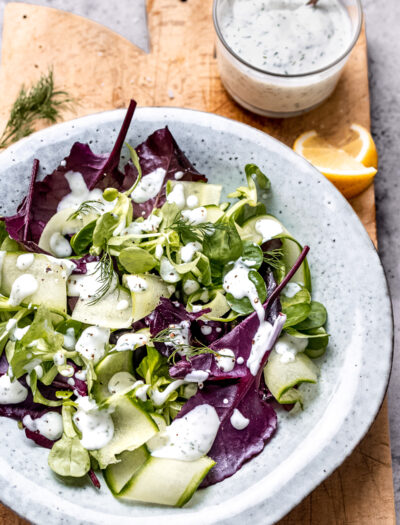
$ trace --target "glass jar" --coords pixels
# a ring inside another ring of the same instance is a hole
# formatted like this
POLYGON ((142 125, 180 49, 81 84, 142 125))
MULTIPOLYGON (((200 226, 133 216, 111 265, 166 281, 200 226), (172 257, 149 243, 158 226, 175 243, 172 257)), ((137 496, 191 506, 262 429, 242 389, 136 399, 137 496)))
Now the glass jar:
MULTIPOLYGON (((362 25, 362 11, 361 0, 337 0, 348 13, 351 26, 351 35, 345 49, 327 65, 318 69, 310 69, 290 74, 274 72, 256 66, 242 56, 229 45, 223 33, 223 19, 227 16, 232 16, 233 7, 236 0, 214 0, 213 13, 214 24, 217 36, 217 56, 220 75, 224 86, 233 99, 245 108, 260 115, 271 117, 292 117, 306 112, 316 107, 329 97, 334 90, 349 56, 359 37, 362 25)), ((308 7, 313 10, 319 7, 308 7)))

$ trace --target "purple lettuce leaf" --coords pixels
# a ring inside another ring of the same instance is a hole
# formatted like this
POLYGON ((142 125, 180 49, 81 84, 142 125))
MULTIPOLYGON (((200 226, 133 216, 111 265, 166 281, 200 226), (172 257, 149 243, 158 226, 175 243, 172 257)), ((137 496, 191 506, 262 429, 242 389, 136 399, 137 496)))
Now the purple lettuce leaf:
POLYGON ((93 469, 90 469, 88 473, 89 478, 95 488, 100 489, 101 487, 101 486, 100 482, 95 473, 93 469))
POLYGON ((218 339, 224 336, 228 331, 230 327, 229 323, 217 321, 210 321, 199 319, 192 325, 193 335, 196 340, 207 346, 209 346, 218 339))
POLYGON ((32 440, 39 446, 50 449, 52 448, 55 442, 56 441, 49 440, 49 439, 42 435, 37 431, 32 431, 27 428, 25 428, 25 434, 27 438, 32 440))
POLYGON ((94 262, 98 262, 101 258, 98 256, 88 254, 78 259, 71 259, 75 264, 76 266, 72 272, 72 274, 86 274, 87 272, 87 263, 94 262))
MULTIPOLYGON (((280 315, 275 321, 271 335, 266 343, 265 352, 256 375, 252 375, 246 364, 248 358, 244 357, 244 364, 234 366, 233 371, 227 373, 218 369, 215 364, 211 363, 211 376, 214 381, 207 380, 203 389, 199 389, 197 393, 185 404, 177 416, 178 419, 183 416, 199 405, 208 404, 214 407, 219 417, 221 424, 212 447, 208 454, 217 463, 203 481, 202 486, 212 485, 234 474, 247 461, 262 451, 267 440, 272 436, 277 426, 277 419, 274 409, 264 399, 260 387, 262 372, 270 352, 279 337, 286 319, 284 315, 280 315), (237 430, 232 424, 231 419, 236 409, 250 421, 245 429, 237 430), (217 374, 226 381, 215 381, 217 374)), ((244 356, 250 353, 254 333, 253 320, 249 324, 248 318, 238 326, 246 324, 247 330, 230 341, 230 347, 236 355, 244 356), (241 350, 244 345, 246 350, 241 350)), ((257 317, 255 328, 256 331, 260 323, 257 317)))
MULTIPOLYGON (((184 360, 179 361, 176 365, 170 368, 170 373, 171 377, 182 378, 191 371, 196 370, 200 370, 209 371, 209 375, 208 380, 213 380, 234 379, 247 376, 249 372, 246 364, 251 352, 252 342, 253 337, 259 326, 259 320, 257 314, 254 312, 242 321, 232 330, 222 337, 213 342, 210 346, 211 349, 217 352, 224 349, 231 349, 235 355, 235 362, 233 370, 228 372, 223 371, 218 367, 216 357, 212 354, 203 354, 193 357, 189 363, 184 360), (238 358, 241 358, 242 364, 238 363, 238 358)), ((266 320, 273 325, 279 316, 280 308, 280 304, 278 297, 271 303, 268 301, 263 305, 266 312, 266 320)), ((270 297, 277 286, 271 271, 266 274, 268 298, 270 297)))
MULTIPOLYGON (((155 207, 160 207, 165 203, 166 197, 166 185, 168 180, 175 180, 175 175, 178 171, 183 173, 179 180, 184 181, 200 181, 207 182, 206 177, 198 172, 186 157, 178 145, 167 127, 156 131, 148 137, 146 141, 139 145, 136 149, 139 159, 143 177, 160 168, 164 169, 166 173, 164 179, 163 184, 158 195, 154 198, 142 203, 134 203, 133 208, 134 217, 147 217, 155 207)), ((125 169, 125 173, 131 179, 136 179, 137 175, 137 171, 132 163, 128 163, 125 169)))
POLYGON ((221 423, 217 436, 208 454, 216 463, 204 480, 201 486, 205 487, 221 481, 232 475, 241 468, 243 464, 262 451, 266 442, 270 439, 277 427, 277 417, 273 408, 262 399, 253 376, 249 376, 236 382, 208 383, 193 397, 188 400, 177 417, 181 417, 197 406, 204 404, 208 404, 214 407, 220 419, 221 423), (234 409, 238 409, 243 416, 249 420, 248 426, 242 430, 238 430, 233 427, 230 420, 234 409))
MULTIPOLYGON (((132 173, 123 174, 118 168, 122 148, 137 102, 131 101, 119 134, 112 151, 109 155, 97 155, 93 153, 88 145, 77 142, 72 147, 70 154, 59 167, 46 177, 43 181, 35 182, 36 174, 32 176, 28 194, 18 208, 16 215, 5 219, 7 231, 12 238, 21 243, 28 249, 35 249, 45 225, 57 211, 57 207, 62 198, 71 191, 65 175, 66 172, 73 171, 81 173, 89 189, 97 188, 104 189, 111 186, 123 191, 133 184, 134 178, 132 173)), ((38 170, 38 161, 35 161, 34 169, 38 170)))
POLYGON ((195 395, 189 399, 177 416, 179 419, 197 406, 208 404, 214 407, 218 414, 221 424, 214 442, 208 454, 217 463, 203 481, 202 486, 207 486, 218 482, 232 475, 247 461, 262 451, 266 441, 272 436, 277 426, 277 419, 274 408, 265 401, 265 386, 262 381, 262 373, 270 352, 274 346, 282 330, 286 317, 279 313, 279 294, 293 276, 308 253, 309 247, 305 246, 295 264, 277 287, 271 276, 268 288, 268 298, 264 305, 266 319, 274 325, 265 343, 265 351, 254 376, 246 365, 255 334, 260 324, 256 313, 252 314, 225 336, 214 343, 211 348, 215 349, 230 348, 236 356, 244 358, 242 364, 236 362, 232 372, 219 371, 212 355, 203 356, 213 359, 209 369, 211 373, 203 389, 199 389, 195 395), (245 428, 237 430, 230 421, 236 409, 249 421, 245 428), (225 379, 225 381, 215 381, 215 379, 225 379))
MULTIPOLYGON (((159 305, 155 309, 150 315, 146 317, 146 323, 149 327, 152 338, 173 324, 179 325, 178 324, 184 321, 188 321, 192 324, 196 319, 209 312, 209 309, 204 310, 194 313, 195 312, 189 313, 182 304, 177 301, 172 301, 169 299, 161 297, 159 305)), ((160 342, 156 342, 155 345, 158 351, 163 355, 168 357, 173 352, 173 347, 172 347, 160 342)), ((192 337, 192 327, 189 328, 190 337, 192 337)))

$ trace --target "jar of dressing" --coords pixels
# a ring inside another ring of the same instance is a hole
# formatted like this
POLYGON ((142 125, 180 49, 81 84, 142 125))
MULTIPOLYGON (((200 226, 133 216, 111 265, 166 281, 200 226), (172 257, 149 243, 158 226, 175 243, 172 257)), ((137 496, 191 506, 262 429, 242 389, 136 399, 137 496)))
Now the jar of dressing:
POLYGON ((360 34, 362 23, 362 13, 361 0, 318 0, 314 6, 305 0, 214 0, 213 16, 217 37, 217 56, 221 79, 228 93, 241 105, 252 112, 269 117, 288 117, 301 114, 318 106, 332 93, 349 56, 360 34))

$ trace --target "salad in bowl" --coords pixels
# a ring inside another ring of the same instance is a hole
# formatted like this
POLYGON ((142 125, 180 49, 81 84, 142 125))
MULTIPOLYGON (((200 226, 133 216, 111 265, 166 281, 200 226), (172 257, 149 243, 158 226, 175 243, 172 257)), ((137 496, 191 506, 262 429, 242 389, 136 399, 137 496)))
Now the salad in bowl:
POLYGON ((38 182, 39 161, 35 160, 28 193, 13 216, 1 218, 0 343, 0 416, 15 418, 28 439, 49 450, 48 465, 61 478, 88 478, 98 487, 100 471, 114 496, 123 500, 177 506, 187 503, 198 488, 215 484, 235 474, 243 464, 261 452, 277 430, 279 410, 303 409, 301 383, 317 383, 319 370, 314 360, 324 354, 330 337, 324 328, 328 314, 321 303, 312 300, 312 281, 306 257, 308 253, 277 218, 269 214, 263 201, 272 188, 266 175, 254 163, 244 166, 244 184, 229 195, 229 201, 221 202, 221 185, 213 184, 190 163, 166 127, 155 131, 139 146, 126 145, 131 158, 122 166, 121 150, 137 104, 131 103, 111 154, 96 155, 88 145, 77 142, 55 171, 38 182))

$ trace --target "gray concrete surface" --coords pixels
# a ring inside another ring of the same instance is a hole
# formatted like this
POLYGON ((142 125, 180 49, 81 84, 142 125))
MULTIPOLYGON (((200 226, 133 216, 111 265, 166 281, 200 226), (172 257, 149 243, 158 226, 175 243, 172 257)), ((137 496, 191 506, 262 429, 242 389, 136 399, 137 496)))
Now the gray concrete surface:
MULTIPOLYGON (((389 409, 397 516, 400 523, 400 333, 400 151, 399 141, 400 111, 400 0, 362 0, 365 12, 369 54, 369 74, 371 97, 372 131, 378 147, 380 164, 379 173, 376 180, 377 211, 379 250, 387 275, 392 295, 395 320, 395 354, 392 375, 389 387, 389 409)), ((148 50, 148 43, 144 5, 146 0, 120 0, 116 3, 106 0, 23 0, 29 3, 34 3, 62 9, 84 16, 88 16, 118 32, 143 49, 148 50)), ((2 25, 2 12, 8 0, 0 0, 0 22, 2 25)))
POLYGON ((399 36, 400 18, 400 0, 363 0, 366 19, 369 56, 372 128, 378 149, 380 166, 376 181, 377 216, 379 251, 384 265, 392 296, 395 324, 395 349, 392 374, 389 386, 389 410, 393 471, 397 518, 400 523, 400 354, 400 191, 400 159, 398 142, 400 119, 400 40, 399 36))

